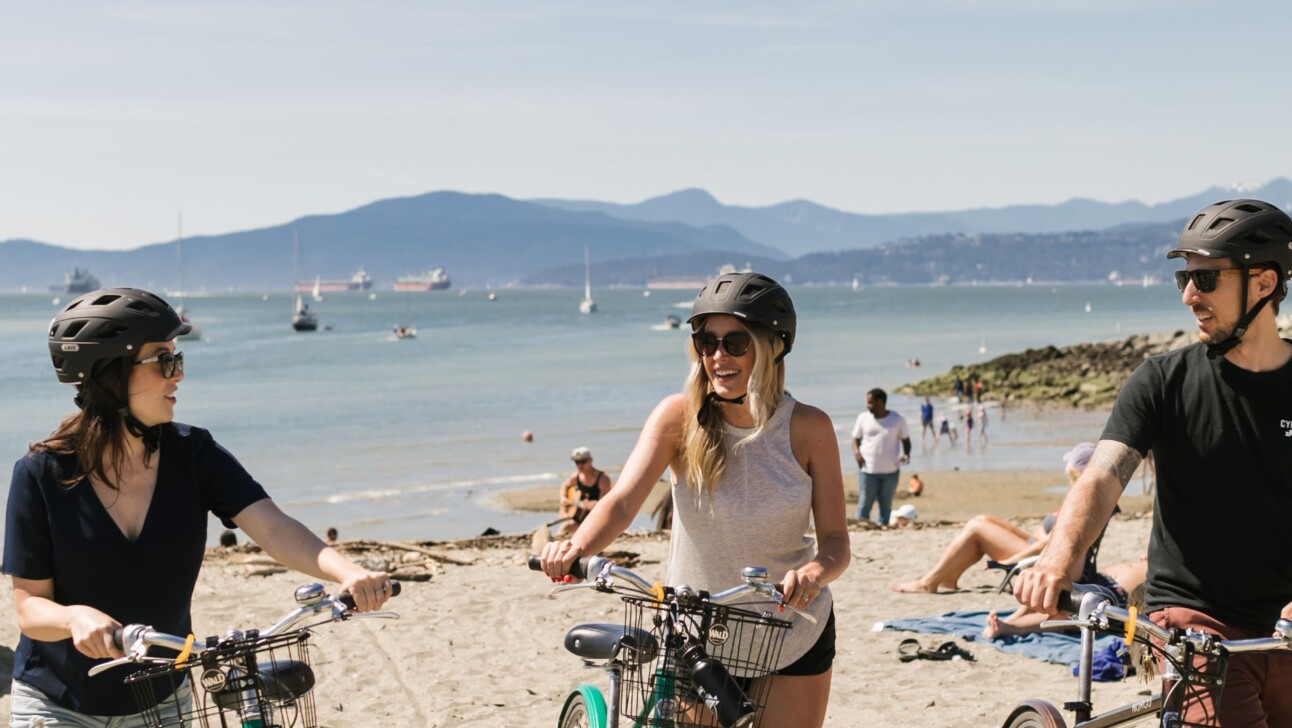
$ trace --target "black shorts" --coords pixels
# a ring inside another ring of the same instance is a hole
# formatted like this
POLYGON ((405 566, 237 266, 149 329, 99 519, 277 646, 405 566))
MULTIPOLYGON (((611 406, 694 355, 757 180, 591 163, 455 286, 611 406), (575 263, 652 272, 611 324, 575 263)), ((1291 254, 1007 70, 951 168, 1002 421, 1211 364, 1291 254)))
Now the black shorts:
POLYGON ((835 617, 832 609, 824 629, 818 640, 801 658, 775 673, 779 675, 800 676, 809 676, 822 674, 831 669, 835 654, 835 617))

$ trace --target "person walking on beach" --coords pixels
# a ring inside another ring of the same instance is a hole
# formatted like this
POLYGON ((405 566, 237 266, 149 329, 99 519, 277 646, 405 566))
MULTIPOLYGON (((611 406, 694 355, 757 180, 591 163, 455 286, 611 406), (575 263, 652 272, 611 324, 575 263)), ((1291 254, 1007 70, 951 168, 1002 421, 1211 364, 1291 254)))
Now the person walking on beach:
POLYGON ((937 436, 937 432, 934 426, 934 408, 929 396, 925 396, 923 402, 920 406, 921 426, 921 440, 923 445, 926 430, 934 436, 936 446, 937 436))
POLYGON ((953 381, 953 393, 956 403, 960 403, 965 392, 965 384, 961 377, 958 374, 953 381))
MULTIPOLYGON (((1157 466, 1144 612, 1157 624, 1173 628, 1196 628, 1234 640, 1268 635, 1278 617, 1292 618, 1292 571, 1286 562, 1292 543, 1287 514, 1292 513, 1292 343, 1280 337, 1275 319, 1292 270, 1292 218, 1276 206, 1257 200, 1230 200, 1209 205, 1188 220, 1168 258, 1183 258, 1186 268, 1174 273, 1184 304, 1193 315, 1200 342, 1144 361, 1121 389, 1090 465, 1064 501, 1049 545, 1039 561, 1016 582, 1015 596, 1023 606, 1053 614, 1059 590, 1068 588, 1079 569, 1081 553, 1091 544, 1146 453, 1152 452, 1157 466)), ((1224 687, 1192 686, 1186 694, 1185 722, 1192 725, 1292 726, 1292 655, 1230 655, 1224 687)))
POLYGON ((883 389, 875 388, 866 394, 866 410, 859 415, 852 431, 852 450, 859 469, 859 501, 856 516, 858 520, 870 519, 873 506, 878 502, 878 523, 885 526, 890 520, 893 499, 900 479, 900 466, 910 462, 911 443, 905 419, 899 414, 886 408, 887 396, 883 389))
POLYGON ((986 444, 987 440, 987 431, 988 417, 985 405, 979 404, 977 408, 978 415, 977 422, 979 433, 978 437, 981 443, 986 444))
MULTIPOLYGON (((184 377, 184 355, 175 350, 175 339, 191 329, 165 300, 140 289, 113 288, 82 295, 57 314, 46 330, 53 367, 60 382, 75 385, 77 410, 14 464, 5 517, 3 571, 11 578, 15 616, 21 635, 13 658, 10 725, 144 725, 132 691, 122 681, 134 668, 122 666, 92 678, 87 673, 97 662, 123 656, 112 635, 126 623, 143 623, 173 634, 191 634, 190 604, 206 546, 208 513, 218 516, 227 528, 240 527, 273 558, 293 569, 340 583, 364 611, 380 608, 389 595, 389 576, 362 568, 322 543, 307 527, 284 514, 240 463, 204 429, 173 421, 177 392, 184 377)), ((173 694, 168 687, 154 697, 182 710, 191 702, 191 686, 182 682, 173 694)))
POLYGON ((938 433, 935 437, 934 447, 936 448, 940 441, 941 437, 945 435, 950 441, 950 447, 953 449, 956 443, 956 428, 952 427, 947 417, 944 414, 939 417, 938 426, 938 433))
POLYGON ((789 602, 816 617, 816 625, 786 611, 792 623, 771 679, 761 726, 822 726, 830 692, 835 636, 831 583, 843 573, 851 557, 837 440, 829 416, 784 394, 785 360, 795 344, 796 318, 791 298, 782 286, 760 273, 723 274, 700 290, 688 321, 692 327, 689 372, 682 392, 663 399, 650 415, 614 489, 605 495, 570 539, 545 545, 539 558, 551 578, 562 578, 576 559, 602 551, 629 526, 666 468, 671 472, 674 512, 667 583, 714 592, 740 584, 742 567, 765 565, 789 602), (806 535, 815 524, 815 541, 806 535))
POLYGON ((592 453, 588 447, 576 447, 569 456, 575 465, 576 470, 561 486, 559 516, 570 519, 563 522, 560 531, 560 535, 567 536, 576 530, 596 504, 611 489, 611 481, 607 474, 594 468, 592 464, 592 453))

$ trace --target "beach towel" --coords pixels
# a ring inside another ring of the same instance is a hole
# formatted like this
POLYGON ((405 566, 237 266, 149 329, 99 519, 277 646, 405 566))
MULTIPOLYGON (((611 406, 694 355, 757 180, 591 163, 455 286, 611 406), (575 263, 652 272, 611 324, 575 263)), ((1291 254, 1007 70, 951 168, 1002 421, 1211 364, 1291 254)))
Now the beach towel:
MULTIPOLYGON (((875 624, 875 631, 886 630, 955 635, 968 640, 989 645, 1003 652, 1023 655, 1048 662, 1073 667, 1080 661, 1080 636, 1075 632, 1069 634, 1048 632, 1023 635, 1010 635, 991 640, 984 639, 981 634, 986 624, 987 611, 954 611, 939 615, 891 620, 875 624)), ((1095 642, 1095 653, 1099 653, 1112 644, 1122 644, 1121 638, 1113 635, 1097 635, 1095 642)))

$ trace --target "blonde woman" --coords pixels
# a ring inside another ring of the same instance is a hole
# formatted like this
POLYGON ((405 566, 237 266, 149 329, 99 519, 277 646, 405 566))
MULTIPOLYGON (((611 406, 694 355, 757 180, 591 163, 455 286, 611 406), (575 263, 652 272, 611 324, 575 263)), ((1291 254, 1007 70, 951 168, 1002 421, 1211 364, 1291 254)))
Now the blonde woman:
POLYGON ((776 667, 760 725, 822 726, 825 718, 834 652, 834 623, 830 583, 846 569, 850 557, 840 461, 832 422, 823 411, 797 402, 784 393, 785 358, 793 346, 797 319, 788 292, 773 280, 756 272, 721 275, 699 293, 691 311, 690 370, 682 392, 667 397, 652 411, 614 489, 604 496, 571 539, 546 545, 541 556, 545 573, 555 578, 565 576, 574 560, 606 548, 631 522, 665 469, 671 470, 674 516, 667 582, 715 592, 738 584, 742 566, 766 566, 789 602, 818 618, 815 625, 796 615, 776 667), (816 539, 807 534, 814 523, 816 539))

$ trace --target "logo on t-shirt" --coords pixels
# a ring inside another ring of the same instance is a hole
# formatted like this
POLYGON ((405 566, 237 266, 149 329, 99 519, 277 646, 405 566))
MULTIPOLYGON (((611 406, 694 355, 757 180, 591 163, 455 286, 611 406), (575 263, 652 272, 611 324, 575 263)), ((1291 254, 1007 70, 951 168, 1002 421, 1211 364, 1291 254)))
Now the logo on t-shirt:
POLYGON ((1280 424, 1283 429, 1285 438, 1286 437, 1292 438, 1292 420, 1284 419, 1280 421, 1280 424))

